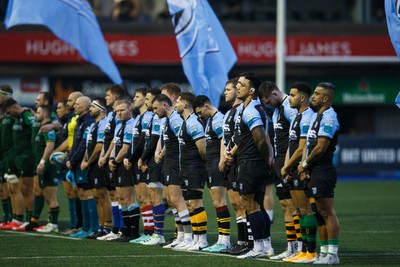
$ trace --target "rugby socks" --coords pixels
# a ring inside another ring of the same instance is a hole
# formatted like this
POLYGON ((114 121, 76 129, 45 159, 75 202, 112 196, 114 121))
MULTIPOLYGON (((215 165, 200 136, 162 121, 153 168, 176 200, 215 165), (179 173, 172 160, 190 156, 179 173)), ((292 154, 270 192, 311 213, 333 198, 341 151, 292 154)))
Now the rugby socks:
POLYGON ((246 222, 244 221, 242 216, 240 216, 236 218, 237 229, 238 233, 238 242, 240 245, 244 243, 242 242, 247 242, 246 236, 247 228, 246 222))
POLYGON ((271 228, 271 223, 270 218, 266 210, 262 208, 261 207, 261 212, 264 217, 265 222, 264 235, 263 243, 264 249, 265 251, 269 251, 272 249, 271 238, 270 230, 271 228))
POLYGON ((249 219, 248 221, 248 216, 246 212, 246 218, 243 218, 244 221, 246 225, 246 234, 247 234, 246 238, 248 242, 248 247, 251 248, 254 246, 254 239, 251 226, 250 223, 249 219))
POLYGON ((328 242, 328 254, 337 255, 338 253, 338 249, 339 243, 338 239, 329 239, 328 242))
POLYGON ((164 222, 165 218, 165 208, 164 204, 159 204, 161 205, 155 206, 153 207, 154 223, 155 227, 154 228, 154 233, 158 234, 159 235, 163 235, 164 222))
POLYGON ((83 223, 82 205, 81 200, 78 198, 74 198, 75 204, 75 213, 76 221, 75 228, 79 229, 80 228, 82 227, 83 223))
MULTIPOLYGON (((178 213, 182 224, 184 233, 184 237, 185 241, 191 242, 192 240, 192 226, 190 220, 189 212, 188 209, 186 209, 178 213)), ((178 233, 178 238, 179 236, 179 232, 178 233)), ((179 227, 178 230, 179 231, 179 227)))
POLYGON ((9 197, 5 199, 2 199, 2 203, 3 213, 3 220, 6 222, 10 222, 12 219, 12 213, 11 198, 9 197))
POLYGON ((268 215, 270 220, 270 224, 273 224, 274 218, 274 211, 272 210, 264 210, 266 211, 268 215))
POLYGON ((325 255, 328 253, 329 249, 328 240, 320 240, 320 254, 325 255))
POLYGON ((86 232, 88 232, 90 229, 90 222, 89 205, 88 200, 82 200, 81 201, 82 219, 83 219, 82 224, 82 230, 86 232))
POLYGON ((122 207, 122 218, 124 223, 124 227, 121 230, 122 233, 127 237, 131 235, 131 224, 129 214, 128 208, 127 206, 125 207, 126 206, 122 207))
POLYGON ((199 237, 199 241, 206 243, 207 241, 207 215, 204 207, 201 207, 194 210, 194 214, 197 225, 197 228, 199 237))
POLYGON ((302 237, 300 221, 300 215, 298 214, 294 215, 293 216, 293 221, 296 232, 297 244, 297 251, 301 251, 302 249, 302 237))
POLYGON ((296 249, 297 241, 296 231, 295 229, 294 222, 285 222, 286 234, 287 241, 288 245, 288 251, 292 252, 296 252, 298 250, 296 249))
POLYGON ((76 217, 76 210, 75 199, 73 198, 68 198, 68 204, 69 212, 70 224, 69 228, 71 229, 75 228, 76 224, 77 224, 76 217))
POLYGON ((226 205, 216 208, 217 220, 219 237, 217 242, 223 244, 228 243, 224 240, 229 239, 227 240, 230 244, 230 214, 227 205, 226 205), (224 241, 223 241, 219 239, 223 239, 224 241))
POLYGON ((198 240, 199 235, 197 223, 196 216, 194 212, 190 212, 190 221, 192 228, 193 235, 193 239, 196 243, 198 240))
POLYGON ((252 231, 252 233, 254 240, 254 249, 258 251, 264 251, 264 247, 265 231, 265 225, 266 223, 265 218, 262 212, 258 211, 247 215, 248 221, 250 222, 250 226, 252 231))
POLYGON ((54 207, 56 208, 51 208, 49 214, 49 219, 50 223, 57 225, 58 225, 58 219, 60 210, 59 207, 54 207))
POLYGON ((316 251, 316 245, 317 225, 317 221, 314 215, 312 214, 304 216, 304 222, 307 234, 307 248, 308 252, 312 253, 316 251))
POLYGON ((112 207, 113 225, 112 233, 117 234, 119 232, 120 224, 121 226, 122 217, 120 216, 120 212, 118 202, 113 202, 111 203, 112 207))
POLYGON ((34 211, 30 211, 26 209, 25 212, 25 214, 26 222, 30 222, 33 212, 34 211))
POLYGON ((180 219, 178 212, 176 209, 172 209, 172 212, 174 216, 175 226, 176 226, 174 234, 174 239, 183 239, 184 231, 183 225, 181 220, 180 219))
POLYGON ((98 230, 99 226, 99 218, 97 210, 97 206, 95 200, 92 198, 88 200, 88 208, 90 220, 90 231, 96 232, 98 230))
POLYGON ((31 221, 38 222, 39 219, 44 206, 45 199, 43 195, 41 196, 35 196, 34 202, 34 206, 32 216, 31 221))
POLYGON ((141 208, 141 212, 144 229, 144 233, 147 235, 151 235, 154 231, 154 219, 153 215, 152 206, 150 205, 148 205, 141 208))
POLYGON ((297 249, 300 251, 306 253, 308 249, 307 236, 307 231, 305 223, 305 217, 301 217, 300 219, 300 223, 302 236, 302 247, 297 249))
POLYGON ((137 203, 133 203, 135 204, 131 204, 128 208, 130 224, 131 230, 130 228, 130 233, 132 238, 138 238, 139 236, 139 231, 140 213, 140 209, 137 203))

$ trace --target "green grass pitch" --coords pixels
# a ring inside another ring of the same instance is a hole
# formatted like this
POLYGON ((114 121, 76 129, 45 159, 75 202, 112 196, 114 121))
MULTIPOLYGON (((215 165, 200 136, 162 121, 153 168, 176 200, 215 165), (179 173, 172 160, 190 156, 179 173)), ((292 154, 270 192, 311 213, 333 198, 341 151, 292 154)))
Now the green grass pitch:
MULTIPOLYGON (((114 243, 90 240, 67 239, 58 235, 30 233, 20 233, 9 231, 0 231, 0 266, 146 266, 189 266, 193 267, 202 266, 244 266, 289 266, 294 264, 273 262, 266 259, 246 260, 240 260, 233 257, 202 252, 178 252, 158 247, 151 247, 126 243, 114 243)), ((336 191, 335 204, 341 227, 339 253, 342 266, 400 266, 400 181, 344 181, 338 183, 336 191)), ((275 220, 271 230, 273 246, 277 254, 283 251, 286 246, 282 213, 275 201, 275 220)), ((217 237, 215 214, 207 191, 204 196, 208 219, 208 239, 210 244, 216 241, 217 237)), ((67 205, 61 188, 60 190, 61 211, 60 218, 60 228, 67 226, 67 205)), ((173 230, 173 216, 166 216, 165 238, 171 238, 173 230)), ((236 229, 235 218, 232 216, 232 244, 236 239, 236 229)), ((42 218, 46 216, 44 211, 42 218)))

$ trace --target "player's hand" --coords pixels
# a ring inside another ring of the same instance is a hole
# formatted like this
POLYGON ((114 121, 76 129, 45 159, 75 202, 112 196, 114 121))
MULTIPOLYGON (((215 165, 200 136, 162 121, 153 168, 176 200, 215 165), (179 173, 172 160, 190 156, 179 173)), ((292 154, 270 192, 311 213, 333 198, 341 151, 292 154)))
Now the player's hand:
POLYGON ((309 171, 307 170, 303 171, 303 172, 299 174, 300 178, 301 181, 302 179, 302 181, 310 179, 309 171))
POLYGON ((157 164, 161 164, 163 159, 163 155, 162 151, 159 151, 159 152, 155 154, 155 161, 157 164))
POLYGON ((87 169, 88 167, 88 163, 86 161, 82 161, 81 166, 81 170, 83 171, 87 169))
POLYGON ((124 158, 123 161, 124 167, 128 170, 132 167, 132 163, 130 162, 128 158, 124 158))
POLYGON ((50 124, 46 124, 48 125, 43 125, 40 129, 41 132, 46 133, 47 133, 53 129, 53 126, 50 124))
POLYGON ((108 165, 109 163, 109 168, 112 172, 116 171, 117 167, 117 165, 114 159, 113 160, 109 160, 108 165))
POLYGON ((44 164, 43 163, 39 163, 37 166, 36 171, 37 174, 42 174, 44 169, 44 164))
POLYGON ((107 162, 107 158, 103 156, 104 157, 100 157, 98 161, 98 166, 101 168, 105 166, 107 162))
POLYGON ((66 167, 70 170, 72 170, 72 166, 70 162, 71 161, 67 161, 66 163, 66 167))
POLYGON ((142 168, 140 168, 143 173, 147 173, 146 172, 148 169, 148 165, 145 163, 143 163, 141 167, 142 168))

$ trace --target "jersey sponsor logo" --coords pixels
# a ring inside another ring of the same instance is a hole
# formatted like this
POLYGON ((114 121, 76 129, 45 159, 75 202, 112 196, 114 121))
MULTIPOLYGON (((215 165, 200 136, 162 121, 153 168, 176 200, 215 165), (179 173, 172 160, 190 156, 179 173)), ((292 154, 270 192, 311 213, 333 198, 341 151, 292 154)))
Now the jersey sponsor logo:
POLYGON ((275 124, 274 125, 274 129, 276 130, 277 129, 282 130, 283 128, 282 124, 281 123, 277 123, 275 124))
POLYGON ((308 132, 310 125, 308 124, 304 124, 302 128, 302 133, 304 134, 308 132))
POLYGON ((120 137, 116 136, 114 139, 114 142, 116 146, 120 146, 121 145, 121 141, 120 137))
POLYGON ((295 130, 290 130, 289 133, 289 139, 292 140, 297 140, 297 135, 295 130))
POLYGON ((331 134, 332 132, 332 124, 325 124, 323 128, 323 131, 326 133, 331 134))
POLYGON ((308 137, 311 139, 316 139, 317 138, 317 134, 316 130, 313 129, 308 132, 308 137))
POLYGON ((13 130, 17 131, 21 131, 22 129, 22 125, 14 124, 13 126, 13 130))
POLYGON ((315 195, 317 194, 317 187, 313 187, 311 188, 312 190, 312 194, 315 195))
POLYGON ((223 132, 230 132, 230 129, 229 124, 224 124, 223 127, 223 132))

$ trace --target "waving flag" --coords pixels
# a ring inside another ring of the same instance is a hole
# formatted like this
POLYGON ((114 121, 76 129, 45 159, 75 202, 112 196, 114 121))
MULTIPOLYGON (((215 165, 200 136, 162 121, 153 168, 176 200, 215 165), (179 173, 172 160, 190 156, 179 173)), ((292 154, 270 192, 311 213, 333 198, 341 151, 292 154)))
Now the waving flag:
POLYGON ((238 59, 229 40, 217 18, 210 6, 206 0, 167 0, 169 9, 171 15, 182 62, 184 72, 192 87, 196 95, 207 95, 215 106, 219 106, 220 97, 223 90, 228 79, 228 73, 238 59))
POLYGON ((394 48, 400 60, 400 0, 385 0, 385 8, 387 23, 388 31, 394 48))
POLYGON ((23 24, 33 24, 46 26, 59 38, 76 48, 84 59, 96 65, 115 83, 121 83, 122 79, 116 66, 111 57, 96 18, 87 0, 9 0, 9 2, 4 23, 7 29, 13 26, 23 24))

